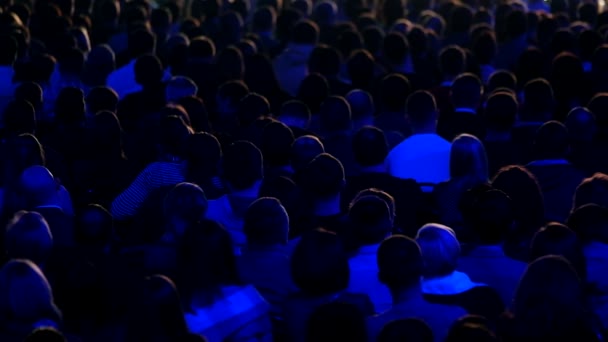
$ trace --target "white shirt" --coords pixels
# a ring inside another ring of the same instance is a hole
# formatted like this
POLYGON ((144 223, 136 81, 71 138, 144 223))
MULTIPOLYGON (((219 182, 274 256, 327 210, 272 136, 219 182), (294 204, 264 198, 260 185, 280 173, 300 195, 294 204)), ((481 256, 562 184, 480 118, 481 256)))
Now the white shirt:
POLYGON ((449 179, 449 167, 451 143, 436 134, 430 133, 428 134, 415 134, 406 139, 390 151, 385 161, 389 174, 395 177, 403 179, 413 179, 420 183, 425 183, 436 184, 445 181, 449 179))

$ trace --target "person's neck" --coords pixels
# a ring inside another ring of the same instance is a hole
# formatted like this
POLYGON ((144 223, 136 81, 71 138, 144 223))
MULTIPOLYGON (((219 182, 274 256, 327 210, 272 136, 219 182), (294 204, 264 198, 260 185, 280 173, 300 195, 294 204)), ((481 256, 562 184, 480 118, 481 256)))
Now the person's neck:
POLYGON ((421 287, 419 283, 415 285, 405 289, 397 290, 392 290, 391 292, 393 300, 393 305, 395 305, 417 299, 421 299, 423 297, 421 287))
POLYGON ((362 166, 360 170, 362 174, 369 173, 385 173, 387 172, 386 167, 384 164, 376 164, 378 165, 366 166, 362 166))
POLYGON ((505 132, 489 130, 488 131, 486 135, 486 141, 497 142, 511 141, 511 132, 509 131, 503 131, 505 132))
POLYGON ((341 202, 341 197, 339 193, 338 194, 328 197, 316 200, 313 207, 314 214, 317 216, 330 216, 339 214, 341 212, 340 208, 341 202))

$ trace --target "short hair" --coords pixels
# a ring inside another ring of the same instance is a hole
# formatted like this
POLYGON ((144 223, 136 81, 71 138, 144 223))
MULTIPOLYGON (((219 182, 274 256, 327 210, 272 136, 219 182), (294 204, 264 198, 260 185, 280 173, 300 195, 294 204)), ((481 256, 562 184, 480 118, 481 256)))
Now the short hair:
POLYGON ((595 137, 597 129, 595 114, 585 107, 576 107, 571 109, 566 118, 564 124, 567 129, 568 135, 571 141, 578 142, 591 142, 595 137))
POLYGON ((401 235, 393 235, 382 242, 377 252, 378 276, 380 281, 391 289, 396 291, 407 289, 420 283, 420 279, 423 274, 424 264, 421 249, 416 241, 408 237, 401 235))
POLYGON ((320 124, 322 132, 331 133, 352 129, 352 117, 350 105, 343 97, 337 96, 330 96, 321 104, 320 119, 320 124))
POLYGON ((0 54, 0 65, 7 66, 11 66, 17 59, 19 45, 16 39, 11 35, 6 34, 2 34, 0 37, 0 46, 3 46, 2 51, 0 54))
POLYGON ((166 97, 166 102, 172 102, 180 100, 182 98, 196 95, 198 92, 198 88, 195 82, 191 79, 185 76, 173 76, 168 82, 165 89, 166 97))
POLYGON ((338 341, 361 342, 367 341, 367 334, 364 314, 357 306, 351 303, 335 302, 330 302, 319 307, 311 314, 307 324, 306 341, 311 342, 329 342, 338 341))
POLYGON ((237 141, 228 146, 224 151, 222 163, 223 175, 227 182, 236 190, 242 190, 250 188, 258 181, 262 180, 264 175, 263 158, 261 151, 253 144, 247 141, 237 141))
POLYGON ((204 192, 198 185, 186 182, 182 182, 177 184, 170 189, 164 199, 164 215, 166 219, 170 221, 174 219, 182 220, 187 223, 194 223, 204 218, 208 208, 208 202, 204 192))
POLYGON ((9 102, 4 109, 3 118, 5 129, 12 134, 16 135, 26 133, 34 134, 36 129, 36 114, 35 109, 31 103, 26 100, 14 100, 9 102))
POLYGON ((527 121, 546 121, 545 115, 552 114, 555 104, 553 89, 550 83, 546 79, 540 78, 530 80, 526 83, 523 89, 523 101, 521 114, 521 118, 527 121))
POLYGON ((350 206, 348 215, 352 230, 357 242, 361 245, 369 245, 378 243, 385 239, 391 232, 393 228, 393 218, 388 204, 384 199, 374 195, 367 195, 355 198, 350 206))
POLYGON ((434 96, 430 92, 419 90, 408 96, 406 103, 406 113, 409 120, 412 125, 415 126, 423 125, 436 120, 438 112, 437 105, 434 96))
POLYGON ((310 55, 308 62, 308 69, 310 73, 316 72, 328 77, 337 75, 340 71, 341 63, 341 57, 339 51, 336 49, 327 45, 321 44, 315 47, 310 55))
POLYGON ((586 279, 586 268, 583 251, 583 246, 577 234, 568 227, 560 223, 554 222, 550 222, 535 233, 530 245, 530 262, 543 256, 550 255, 559 255, 564 257, 573 265, 581 279, 586 279))
POLYGON ((444 76, 457 76, 465 71, 466 67, 467 60, 465 51, 460 47, 455 45, 451 45, 440 51, 439 57, 439 62, 440 70, 444 76))
POLYGON ((98 86, 90 90, 87 95, 85 100, 89 113, 96 114, 101 111, 110 111, 116 113, 119 98, 117 93, 112 89, 106 86, 98 86))
POLYGON ((310 109, 312 113, 319 113, 322 104, 330 95, 330 91, 329 84, 325 76, 318 73, 310 73, 304 79, 300 85, 297 94, 297 99, 305 103, 310 109))
POLYGON ((269 6, 265 6, 260 8, 259 8, 254 12, 253 16, 252 25, 252 29, 255 31, 272 31, 276 25, 277 15, 276 11, 273 7, 269 6))
POLYGON ((216 49, 215 45, 211 39, 205 36, 197 36, 191 40, 188 50, 188 53, 191 58, 206 59, 214 57, 216 53, 216 49))
POLYGON ((512 93, 499 91, 493 94, 487 99, 484 110, 484 118, 488 128, 502 132, 505 131, 510 130, 515 122, 518 108, 517 98, 512 93))
POLYGON ((498 340, 491 327, 491 323, 486 318, 481 316, 467 315, 455 321, 450 328, 446 341, 447 342, 471 341, 484 342, 493 342, 498 340))
POLYGON ((508 89, 515 91, 517 90, 517 78, 513 72, 506 70, 495 70, 490 76, 488 82, 488 86, 487 93, 490 93, 496 91, 501 88, 508 89))
POLYGON ((587 204, 595 204, 608 209, 608 175, 601 173, 596 173, 593 175, 585 179, 580 183, 575 192, 574 197, 573 210, 587 204))
POLYGON ((302 235, 300 240, 295 249, 291 258, 291 274, 294 282, 298 288, 309 295, 320 296, 338 292, 347 288, 349 283, 350 273, 347 256, 343 245, 339 237, 334 233, 322 230, 313 230, 302 235))
POLYGON ((218 99, 228 100, 235 109, 242 98, 243 99, 249 93, 249 89, 246 84, 242 81, 238 80, 231 80, 233 81, 228 81, 219 86, 217 91, 217 95, 218 99))
POLYGON ((394 31, 389 33, 384 37, 383 48, 383 53, 386 58, 390 63, 397 64, 403 63, 407 57, 409 50, 409 44, 407 38, 403 33, 394 31))
POLYGON ((302 190, 318 198, 322 198, 340 193, 345 184, 345 178, 344 169, 340 161, 328 153, 322 153, 309 162, 302 171, 300 182, 302 190))
POLYGON ((297 172, 302 169, 317 156, 325 152, 324 146, 322 142, 317 137, 310 135, 304 135, 294 140, 291 149, 291 164, 293 169, 297 172))
POLYGON ((266 97, 262 95, 255 93, 249 93, 239 101, 237 109, 237 116, 240 126, 246 127, 254 123, 258 119, 269 116, 270 114, 270 104, 266 97))
POLYGON ((374 58, 372 54, 366 50, 362 49, 354 50, 348 57, 346 63, 348 75, 350 78, 354 87, 369 87, 374 79, 375 67, 376 67, 374 58))
POLYGON ((351 205, 359 198, 367 196, 374 196, 379 198, 383 200, 388 206, 391 219, 394 220, 395 216, 395 199, 388 193, 384 191, 380 190, 376 188, 369 188, 360 191, 355 195, 351 202, 349 206, 351 205))
POLYGON ((293 120, 297 121, 301 121, 304 126, 307 127, 310 125, 311 118, 311 114, 310 110, 306 104, 300 101, 296 100, 290 100, 283 103, 280 109, 279 114, 279 120, 289 125, 293 120))
POLYGON ((476 183, 487 183, 489 179, 487 155, 483 143, 475 136, 467 134, 461 134, 454 139, 451 146, 450 157, 450 178, 467 178, 476 183))
POLYGON ((375 166, 383 163, 389 151, 388 143, 384 132, 378 128, 371 126, 365 126, 358 130, 353 137, 352 146, 355 159, 358 164, 362 166, 375 166))
POLYGON ((128 35, 128 48, 131 58, 137 58, 142 55, 147 54, 154 53, 156 48, 156 37, 154 33, 146 29, 137 29, 128 35))
POLYGON ((53 327, 47 326, 39 327, 35 329, 25 338, 24 342, 66 342, 67 340, 66 338, 60 331, 53 327))
POLYGON ((404 75, 393 73, 394 74, 389 74, 382 78, 380 85, 381 100, 385 110, 398 112, 403 111, 406 105, 406 101, 412 90, 410 82, 404 75))
POLYGON ((447 226, 435 223, 431 223, 423 226, 418 232, 416 236, 416 240, 420 247, 424 261, 425 267, 424 275, 431 277, 440 276, 451 274, 456 269, 461 250, 459 242, 454 231, 447 226))
POLYGON ((492 31, 485 31, 481 33, 474 39, 472 49, 475 56, 480 64, 484 65, 492 63, 493 60, 496 55, 497 51, 497 42, 495 33, 492 31))
POLYGON ((534 150, 537 158, 542 159, 556 159, 565 157, 569 147, 568 134, 568 130, 565 125, 558 121, 548 121, 541 126, 536 132, 534 140, 534 150))
POLYGON ((466 221, 470 221, 471 227, 479 239, 479 243, 493 245, 500 243, 508 232, 513 223, 514 215, 511 199, 502 191, 494 189, 484 191, 475 197, 470 209, 466 212, 469 216, 466 221))
POLYGON ((604 243, 608 243, 608 209, 592 203, 580 206, 572 211, 567 220, 567 226, 571 228, 581 239, 584 242, 595 241, 599 241, 604 243))
POLYGON ((23 82, 16 86, 14 93, 15 100, 23 100, 27 101, 37 110, 42 108, 44 96, 42 88, 38 83, 34 82, 23 82))
POLYGON ((522 166, 510 165, 500 169, 491 181, 493 187, 506 193, 511 199, 513 204, 515 221, 519 224, 528 224, 533 226, 525 228, 534 229, 539 229, 536 225, 541 224, 544 219, 544 201, 541 189, 535 176, 529 170, 522 166))
POLYGON ((147 85, 160 83, 162 81, 163 73, 163 69, 162 64, 159 58, 152 54, 146 54, 137 58, 136 62, 134 67, 135 79, 138 84, 143 86, 147 85))
POLYGON ((105 246, 109 241, 112 235, 114 227, 113 218, 109 211, 100 205, 96 204, 89 204, 80 211, 75 220, 75 238, 77 242, 84 245, 105 246))
POLYGON ((53 245, 53 238, 48 224, 44 217, 37 212, 20 211, 15 214, 6 227, 5 245, 5 249, 9 258, 18 259, 18 258, 30 260, 39 265, 43 264, 49 258, 53 245))
POLYGON ((46 167, 39 165, 32 165, 23 170, 20 176, 20 183, 23 193, 31 205, 35 206, 45 204, 48 199, 53 197, 58 192, 58 184, 53 175, 46 167))
POLYGON ((354 120, 365 118, 369 118, 373 117, 375 113, 375 109, 372 95, 366 91, 358 89, 354 89, 348 93, 345 97, 349 104, 351 108, 352 118, 354 120))
POLYGON ((243 230, 247 238, 248 245, 265 245, 286 244, 289 233, 289 217, 286 210, 277 198, 269 197, 263 197, 258 199, 250 205, 245 214, 243 230))
POLYGON ((450 92, 450 98, 454 107, 471 107, 476 109, 480 102, 483 90, 483 86, 481 80, 475 75, 471 73, 464 73, 457 77, 452 84, 450 92))
POLYGON ((292 37, 291 38, 292 42, 297 44, 316 45, 319 38, 319 28, 315 22, 306 19, 303 19, 296 23, 293 29, 292 37))
POLYGON ((54 111, 55 109, 55 121, 64 124, 78 123, 83 121, 85 117, 85 100, 84 93, 80 88, 72 87, 65 87, 60 92, 55 104, 54 111))
POLYGON ((266 164, 273 166, 284 166, 289 164, 291 153, 291 147, 295 139, 292 131, 289 127, 282 123, 277 121, 273 121, 264 126, 262 133, 261 150, 266 164))
POLYGON ((396 342, 405 341, 428 342, 434 341, 434 336, 431 327, 423 320, 416 318, 400 318, 402 319, 397 319, 390 322, 385 325, 379 335, 377 341, 380 342, 396 342))

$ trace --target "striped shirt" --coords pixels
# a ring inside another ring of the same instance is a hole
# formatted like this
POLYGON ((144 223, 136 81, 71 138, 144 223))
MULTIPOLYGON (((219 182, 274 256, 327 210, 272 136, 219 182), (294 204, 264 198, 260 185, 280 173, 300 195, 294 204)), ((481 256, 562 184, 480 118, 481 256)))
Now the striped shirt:
POLYGON ((134 216, 147 198, 153 191, 165 186, 169 186, 177 184, 185 180, 186 167, 185 163, 181 162, 176 163, 172 162, 153 162, 146 167, 137 177, 128 188, 121 193, 112 203, 111 208, 111 212, 114 218, 118 220, 125 219, 134 216))

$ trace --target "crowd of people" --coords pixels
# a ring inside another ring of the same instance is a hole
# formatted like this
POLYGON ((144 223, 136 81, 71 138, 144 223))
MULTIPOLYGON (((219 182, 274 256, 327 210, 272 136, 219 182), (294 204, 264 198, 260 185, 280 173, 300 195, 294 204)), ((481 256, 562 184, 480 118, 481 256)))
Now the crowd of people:
POLYGON ((292 0, 173 0, 162 2, 147 0, 2 0, 0 6, 0 226, 6 227, 0 235, 0 341, 210 341, 304 341, 308 342, 341 341, 606 341, 608 337, 608 48, 608 14, 593 0, 437 0, 292 0))

